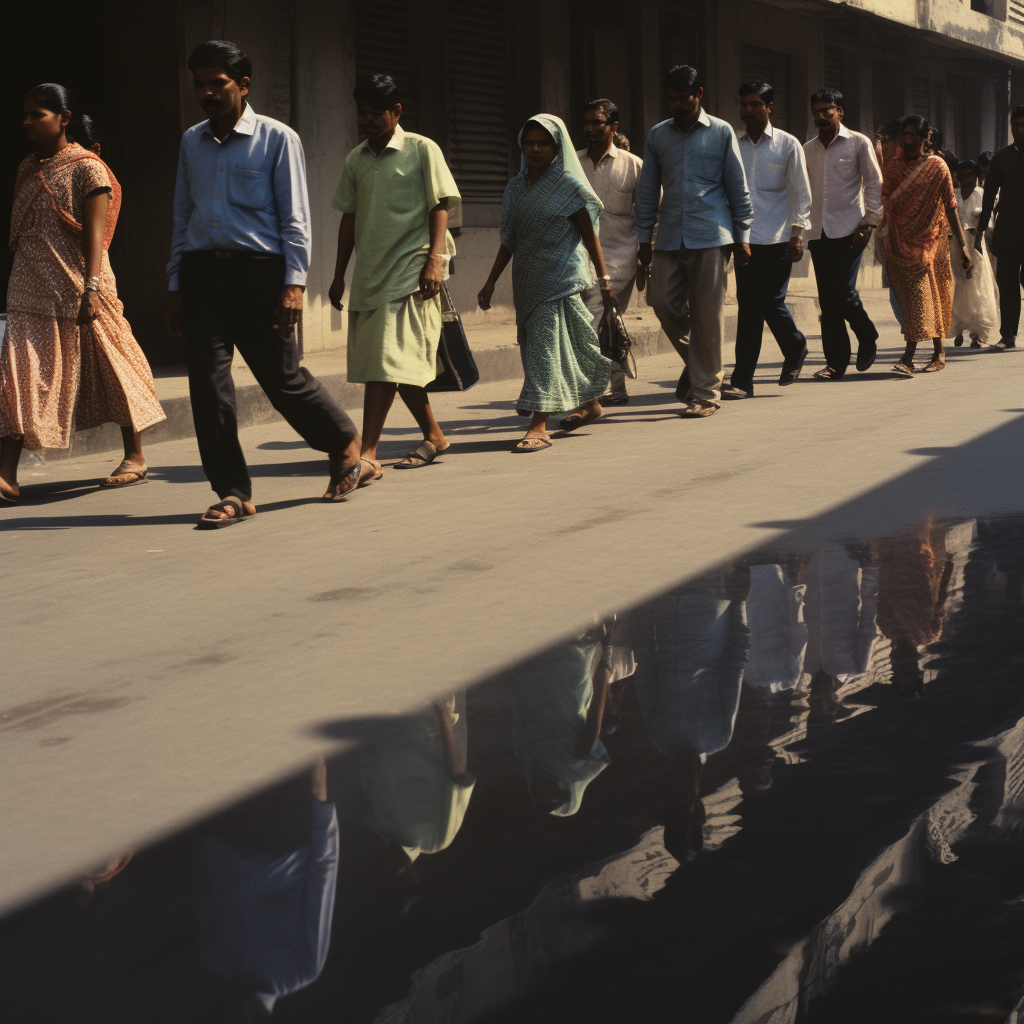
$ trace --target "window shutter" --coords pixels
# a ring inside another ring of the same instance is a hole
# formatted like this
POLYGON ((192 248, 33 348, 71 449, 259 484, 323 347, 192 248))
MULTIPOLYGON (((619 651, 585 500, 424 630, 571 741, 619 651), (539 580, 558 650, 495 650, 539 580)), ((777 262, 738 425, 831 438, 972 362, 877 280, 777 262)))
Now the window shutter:
POLYGON ((741 82, 758 81, 766 82, 774 88, 774 95, 771 120, 774 125, 785 131, 791 131, 790 106, 790 71, 791 57, 787 54, 747 44, 742 44, 740 58, 741 82))
POLYGON ((505 9, 503 0, 448 0, 448 78, 449 114, 448 159, 464 203, 499 202, 510 176, 509 157, 505 9))
POLYGON ((1019 28, 1024 28, 1024 0, 1008 0, 1006 10, 1006 21, 1011 26, 1019 28))
POLYGON ((931 114, 931 90, 929 78, 915 76, 912 80, 912 106, 914 114, 930 120, 931 114))
POLYGON ((843 92, 843 52, 840 46, 833 44, 827 44, 824 49, 824 86, 843 92))
POLYGON ((418 107, 414 86, 414 78, 409 35, 403 28, 410 25, 410 13, 408 0, 374 0, 373 4, 355 4, 355 40, 356 74, 360 76, 382 73, 392 76, 401 93, 403 110, 401 120, 402 128, 416 132, 418 107))

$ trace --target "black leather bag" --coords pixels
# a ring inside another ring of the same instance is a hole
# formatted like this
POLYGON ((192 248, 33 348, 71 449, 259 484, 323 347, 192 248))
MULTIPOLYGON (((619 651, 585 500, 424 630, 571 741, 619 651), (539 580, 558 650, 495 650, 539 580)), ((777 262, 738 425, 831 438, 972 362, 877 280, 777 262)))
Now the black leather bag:
POLYGON ((605 309, 598 331, 601 354, 619 364, 630 379, 637 379, 637 372, 635 358, 632 352, 633 342, 626 329, 620 313, 617 309, 605 309))
POLYGON ((466 391, 479 382, 480 376, 473 354, 469 346, 460 317, 451 300, 447 285, 442 284, 440 295, 442 310, 442 328, 437 357, 438 376, 425 387, 428 392, 451 392, 466 391))

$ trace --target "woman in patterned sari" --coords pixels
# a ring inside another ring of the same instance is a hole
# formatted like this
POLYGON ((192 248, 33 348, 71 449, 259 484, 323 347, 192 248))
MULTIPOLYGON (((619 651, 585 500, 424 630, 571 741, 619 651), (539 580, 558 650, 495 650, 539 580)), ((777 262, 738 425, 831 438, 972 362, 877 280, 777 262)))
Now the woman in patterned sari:
POLYGON ((88 139, 87 126, 70 94, 60 85, 46 84, 34 88, 24 102, 24 131, 38 150, 23 161, 17 175, 9 241, 15 258, 8 286, 8 320, 0 367, 0 500, 14 504, 18 499, 17 470, 21 449, 70 448, 72 431, 114 422, 121 426, 125 459, 100 486, 112 488, 145 481, 148 471, 141 447, 140 431, 166 418, 155 394, 152 372, 123 315, 107 253, 120 207, 121 188, 99 156, 77 143, 88 139))
POLYGON ((610 374, 610 361, 601 355, 590 316, 578 293, 592 284, 588 255, 597 269, 604 303, 610 307, 616 301, 595 229, 602 203, 590 188, 561 118, 540 113, 525 123, 519 137, 523 155, 520 173, 511 180, 505 190, 502 213, 501 242, 490 276, 478 296, 479 306, 487 311, 498 278, 513 257, 513 292, 525 381, 517 405, 520 415, 533 414, 529 431, 513 450, 532 453, 552 446, 545 426, 549 413, 580 410, 560 424, 568 430, 599 419, 603 411, 598 398, 605 390, 610 374))
POLYGON ((924 155, 924 147, 929 135, 929 123, 915 114, 902 120, 899 137, 903 158, 885 162, 882 193, 887 231, 885 247, 888 276, 902 315, 906 350, 892 369, 904 377, 914 374, 913 358, 918 343, 931 339, 934 350, 932 361, 921 372, 934 372, 945 367, 943 339, 949 335, 952 316, 953 288, 948 233, 956 234, 960 250, 959 257, 967 277, 971 274, 972 262, 965 235, 956 211, 957 205, 952 179, 946 163, 941 157, 924 155))

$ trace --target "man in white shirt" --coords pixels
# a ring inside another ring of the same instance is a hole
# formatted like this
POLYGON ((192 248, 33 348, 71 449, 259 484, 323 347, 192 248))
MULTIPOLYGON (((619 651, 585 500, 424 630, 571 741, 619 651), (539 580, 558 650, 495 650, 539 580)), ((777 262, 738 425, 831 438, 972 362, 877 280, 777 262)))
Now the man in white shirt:
POLYGON ((799 331, 785 304, 792 265, 803 257, 802 236, 809 223, 811 196, 803 149, 795 137, 771 125, 770 116, 774 92, 769 82, 747 82, 740 86, 740 114, 748 129, 738 140, 753 209, 753 220, 750 239, 751 257, 749 264, 736 266, 738 313, 735 364, 729 383, 721 389, 723 398, 743 398, 753 396, 753 379, 760 353, 764 323, 768 324, 785 358, 778 384, 787 385, 799 378, 807 351, 804 335, 799 331))
POLYGON ((872 142, 864 135, 848 130, 843 124, 842 94, 836 89, 822 88, 811 97, 812 112, 819 135, 804 145, 812 196, 808 245, 816 275, 821 315, 822 344, 827 365, 813 376, 823 380, 838 380, 844 375, 851 359, 851 346, 846 327, 847 321, 858 339, 857 370, 865 371, 874 363, 878 333, 861 303, 855 283, 863 252, 882 215, 880 171, 872 142))
MULTIPOLYGON (((599 220, 599 235, 607 269, 620 311, 624 312, 631 298, 637 273, 637 230, 634 212, 635 193, 643 162, 631 153, 615 146, 614 137, 619 125, 617 105, 607 98, 598 98, 586 105, 583 117, 583 132, 588 145, 577 154, 592 188, 604 204, 599 220)), ((613 360, 610 384, 610 397, 602 399, 602 405, 623 405, 628 403, 624 368, 613 360)), ((596 331, 605 311, 601 291, 597 286, 584 290, 581 297, 594 317, 593 326, 596 331)))

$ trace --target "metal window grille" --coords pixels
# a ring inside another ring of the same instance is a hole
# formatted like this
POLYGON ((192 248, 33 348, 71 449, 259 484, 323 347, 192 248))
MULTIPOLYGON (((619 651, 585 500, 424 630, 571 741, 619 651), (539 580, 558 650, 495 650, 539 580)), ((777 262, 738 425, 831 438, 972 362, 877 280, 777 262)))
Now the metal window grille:
POLYGON ((501 199, 509 177, 509 157, 505 5, 501 0, 448 0, 448 160, 465 203, 493 202, 501 199))
POLYGON ((786 131, 791 131, 790 99, 791 95, 791 57, 787 54, 748 44, 742 44, 740 56, 741 82, 762 81, 769 83, 773 87, 774 95, 771 120, 774 125, 786 131))

